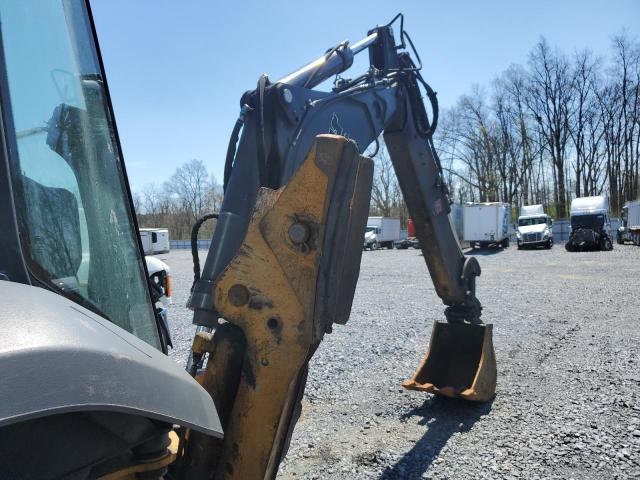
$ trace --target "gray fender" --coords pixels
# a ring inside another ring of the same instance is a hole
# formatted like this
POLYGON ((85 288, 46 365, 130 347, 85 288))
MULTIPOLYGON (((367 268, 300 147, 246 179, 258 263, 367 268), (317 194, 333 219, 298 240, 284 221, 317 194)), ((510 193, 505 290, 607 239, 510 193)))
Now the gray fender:
POLYGON ((21 421, 54 414, 82 411, 113 411, 137 415, 190 427, 213 436, 222 437, 222 429, 213 401, 207 392, 190 376, 174 362, 162 353, 116 325, 61 296, 41 288, 0 280, 0 409, 0 427, 21 421))

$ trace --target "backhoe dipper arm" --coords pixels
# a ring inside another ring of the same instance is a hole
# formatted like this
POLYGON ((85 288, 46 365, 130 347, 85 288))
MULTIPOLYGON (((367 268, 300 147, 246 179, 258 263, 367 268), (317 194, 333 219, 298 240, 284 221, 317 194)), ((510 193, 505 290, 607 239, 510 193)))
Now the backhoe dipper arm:
POLYGON ((241 479, 274 478, 299 413, 309 359, 333 323, 344 324, 348 320, 358 275, 373 175, 373 161, 360 155, 383 134, 437 292, 446 306, 447 325, 434 329, 431 352, 406 387, 476 400, 489 398, 475 391, 477 360, 478 335, 469 335, 466 327, 483 329, 474 280, 481 271, 475 258, 465 258, 449 219, 450 200, 431 138, 438 118, 435 94, 420 77, 420 61, 414 48, 418 67, 404 49, 411 41, 402 27, 402 15, 389 24, 370 31, 366 38, 350 47, 346 41, 327 51, 322 57, 274 83, 262 75, 255 90, 243 94, 240 115, 230 140, 224 179, 225 197, 200 281, 195 283, 189 303, 200 330, 194 342, 192 373, 207 353, 209 357, 201 382, 213 397, 225 431, 224 446, 194 435, 190 439, 183 464, 193 469, 184 478, 203 478, 204 472, 216 471, 216 478, 241 479), (337 78, 330 93, 311 89, 352 65, 354 55, 368 48, 371 69, 354 80, 337 78), (434 117, 430 125, 418 85, 423 84, 432 103, 434 117), (391 25, 399 18, 401 45, 396 45, 391 25), (239 381, 228 381, 235 371, 239 381))

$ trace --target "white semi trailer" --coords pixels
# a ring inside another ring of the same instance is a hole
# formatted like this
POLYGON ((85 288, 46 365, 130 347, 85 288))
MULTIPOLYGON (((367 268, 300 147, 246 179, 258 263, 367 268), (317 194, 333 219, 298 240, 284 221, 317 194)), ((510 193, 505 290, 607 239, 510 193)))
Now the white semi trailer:
POLYGON ((510 204, 499 202, 489 202, 485 203, 468 203, 463 206, 463 239, 468 242, 472 248, 500 247, 505 248, 509 246, 509 232, 510 204))
POLYGON ((626 242, 632 242, 633 245, 640 246, 640 200, 637 200, 626 202, 622 210, 621 220, 622 224, 619 228, 617 234, 617 243, 622 244, 626 242))

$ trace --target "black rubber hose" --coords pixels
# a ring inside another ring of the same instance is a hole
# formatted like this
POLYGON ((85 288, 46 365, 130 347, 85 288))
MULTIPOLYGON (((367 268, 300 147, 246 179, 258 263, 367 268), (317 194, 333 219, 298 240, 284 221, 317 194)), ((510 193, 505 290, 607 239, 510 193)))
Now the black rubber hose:
POLYGON ((428 83, 424 80, 420 74, 417 74, 416 77, 422 84, 425 89, 426 93, 431 105, 433 117, 429 127, 429 135, 432 136, 435 132, 438 124, 439 114, 439 107, 437 98, 437 94, 433 90, 428 83))
MULTIPOLYGON (((419 119, 422 115, 414 115, 415 126, 418 134, 424 138, 428 138, 432 137, 436 130, 438 124, 439 114, 439 106, 437 98, 437 94, 424 79, 420 72, 422 65, 417 52, 408 34, 406 34, 413 49, 414 53, 418 58, 419 66, 416 66, 415 62, 408 55, 406 59, 410 68, 402 68, 398 71, 404 71, 408 73, 412 73, 414 77, 423 87, 430 103, 433 117, 429 123, 425 108, 420 109, 425 113, 424 120, 426 127, 424 130, 419 123, 419 119)), ((421 101, 421 95, 418 85, 416 92, 410 87, 408 92, 414 96, 412 108, 417 109, 418 101, 421 101)))
POLYGON ((215 213, 211 213, 204 216, 197 220, 194 224, 192 228, 191 235, 191 248, 193 264, 194 277, 194 281, 192 285, 191 289, 192 291, 196 283, 200 280, 201 272, 198 251, 198 233, 201 227, 204 222, 210 219, 218 219, 219 214, 215 213))
POLYGON ((266 162, 265 127, 264 110, 265 96, 268 79, 266 75, 262 75, 258 81, 256 101, 257 103, 256 109, 257 109, 256 121, 257 125, 256 131, 257 153, 257 166, 260 182, 260 186, 266 185, 266 162))
POLYGON ((244 122, 242 115, 236 120, 228 145, 226 157, 224 170, 223 185, 223 192, 226 192, 227 185, 230 178, 233 167, 234 160, 240 131, 242 129, 244 122))

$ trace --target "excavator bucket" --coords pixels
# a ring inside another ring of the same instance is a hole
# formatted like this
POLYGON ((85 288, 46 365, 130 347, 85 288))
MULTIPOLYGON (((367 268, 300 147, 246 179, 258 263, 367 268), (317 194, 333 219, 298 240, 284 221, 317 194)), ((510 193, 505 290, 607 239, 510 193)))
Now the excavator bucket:
POLYGON ((404 381, 403 386, 408 389, 428 392, 451 397, 456 397, 472 401, 483 402, 492 399, 495 394, 497 371, 492 336, 492 325, 480 324, 435 322, 427 352, 418 369, 410 380, 404 381))

